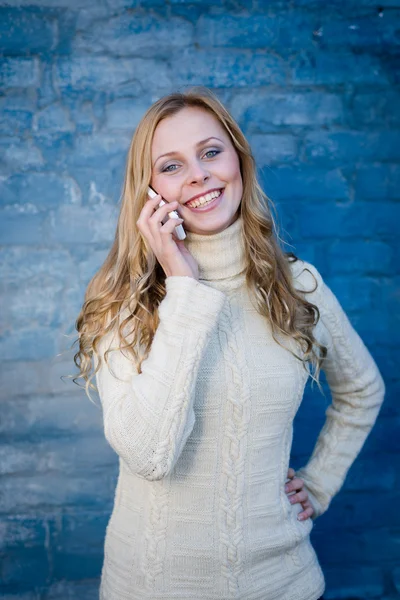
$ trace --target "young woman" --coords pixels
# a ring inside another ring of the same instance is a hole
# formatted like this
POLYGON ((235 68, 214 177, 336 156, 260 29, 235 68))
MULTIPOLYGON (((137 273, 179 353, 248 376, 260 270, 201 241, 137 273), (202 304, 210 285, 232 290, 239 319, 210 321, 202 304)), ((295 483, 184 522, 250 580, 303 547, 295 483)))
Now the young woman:
POLYGON ((257 182, 250 147, 236 122, 210 91, 197 89, 164 97, 151 106, 136 129, 129 152, 121 208, 115 240, 106 261, 90 283, 77 324, 80 346, 75 360, 88 387, 95 374, 103 408, 105 436, 121 459, 113 512, 107 528, 100 597, 104 600, 317 600, 324 592, 324 578, 309 537, 314 519, 326 511, 374 423, 384 396, 384 385, 376 364, 315 267, 283 252, 277 241, 270 204, 257 182), (292 437, 292 423, 309 376, 317 381, 321 367, 325 371, 333 399, 309 463, 295 475, 288 467, 292 437), (188 238, 179 242, 174 231, 177 224, 182 223, 188 238), (161 195, 153 199, 146 196, 149 184, 161 195), (165 219, 171 210, 179 212, 181 220, 165 219), (168 203, 158 207, 162 196, 168 203))

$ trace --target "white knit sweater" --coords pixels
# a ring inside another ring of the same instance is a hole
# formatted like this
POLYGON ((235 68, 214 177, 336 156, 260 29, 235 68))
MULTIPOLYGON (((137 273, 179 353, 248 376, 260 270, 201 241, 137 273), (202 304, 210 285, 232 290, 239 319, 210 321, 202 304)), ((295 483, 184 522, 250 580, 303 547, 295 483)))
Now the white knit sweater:
MULTIPOLYGON (((108 600, 315 600, 324 592, 324 578, 309 539, 313 520, 297 521, 300 504, 291 505, 284 490, 292 439, 292 422, 303 396, 307 374, 299 360, 273 340, 268 320, 257 312, 245 285, 242 223, 240 218, 225 231, 211 236, 188 234, 187 244, 200 266, 200 282, 188 277, 173 276, 166 279, 167 293, 159 308, 160 323, 149 354, 138 376, 131 362, 118 351, 109 354, 110 369, 103 365, 96 378, 103 407, 105 436, 121 459, 114 509, 107 528, 100 598, 108 600)), ((332 395, 332 402, 311 459, 301 472, 318 515, 327 509, 375 421, 384 395, 384 384, 375 363, 334 296, 313 265, 299 261, 291 266, 296 289, 305 290, 317 289, 306 297, 320 309, 321 318, 315 330, 316 338, 329 348, 324 367, 332 395)), ((115 343, 109 336, 102 341, 102 352, 115 343)), ((298 352, 291 339, 281 339, 289 347, 298 352)))

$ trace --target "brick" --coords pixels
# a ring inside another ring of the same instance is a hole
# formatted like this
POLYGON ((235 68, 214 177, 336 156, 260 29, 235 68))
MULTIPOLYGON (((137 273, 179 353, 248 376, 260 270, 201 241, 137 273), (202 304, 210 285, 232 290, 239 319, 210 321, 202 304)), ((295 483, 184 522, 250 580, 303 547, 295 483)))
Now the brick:
POLYGON ((210 87, 236 87, 240 88, 251 85, 256 81, 261 85, 284 84, 286 80, 286 68, 283 59, 273 54, 266 54, 254 52, 250 54, 240 50, 230 50, 222 49, 217 53, 210 54, 209 51, 202 50, 196 51, 189 49, 182 52, 171 73, 171 83, 174 89, 178 86, 186 85, 204 85, 210 87))
POLYGON ((128 59, 105 57, 78 57, 74 58, 61 58, 55 66, 55 85, 64 93, 79 92, 82 98, 91 97, 99 91, 105 91, 129 84, 135 86, 137 90, 150 88, 155 91, 170 90, 171 80, 166 65, 151 59, 142 59, 138 58, 128 59))
MULTIPOLYGON (((396 161, 400 160, 400 154, 399 135, 395 132, 388 131, 369 134, 365 132, 346 131, 344 132, 323 132, 319 131, 308 134, 305 138, 304 147, 305 159, 314 164, 327 164, 331 163, 340 164, 345 164, 349 162, 353 162, 358 163, 362 160, 375 161, 396 161)), ((369 171, 370 166, 365 170, 369 171)))
POLYGON ((136 128, 144 114, 149 107, 151 103, 146 103, 138 102, 134 99, 128 98, 119 99, 107 105, 106 110, 106 119, 107 129, 117 129, 128 130, 132 132, 136 128))
POLYGON ((380 129, 383 125, 388 126, 398 126, 400 123, 400 115, 397 107, 400 103, 400 93, 396 90, 387 89, 384 94, 379 94, 375 93, 358 91, 353 100, 351 108, 349 111, 349 118, 357 125, 377 125, 380 129))
MULTIPOLYGON (((59 394, 55 396, 31 394, 27 397, 20 396, 8 398, 5 394, 1 406, 0 434, 7 439, 18 440, 29 440, 66 434, 73 431, 77 435, 82 434, 103 433, 103 422, 99 399, 97 407, 85 396, 83 392, 79 393, 77 388, 76 392, 72 389, 69 394, 59 394)), ((93 396, 97 395, 92 391, 93 396)))
POLYGON ((293 135, 275 134, 253 134, 249 139, 256 162, 259 167, 264 167, 272 163, 283 163, 292 161, 296 159, 298 152, 298 141, 293 135))
POLYGON ((0 10, 0 45, 4 53, 9 54, 19 55, 27 53, 31 54, 45 52, 50 52, 54 49, 56 34, 56 22, 52 19, 48 15, 30 10, 22 10, 18 8, 1 7, 0 10))
POLYGON ((33 327, 31 322, 30 327, 10 332, 4 332, 0 338, 0 353, 4 360, 38 360, 55 356, 57 349, 57 342, 54 330, 50 327, 33 327))
POLYGON ((276 127, 288 126, 327 125, 343 122, 343 100, 339 95, 321 92, 309 92, 285 94, 260 90, 257 94, 251 93, 236 93, 230 105, 230 110, 235 117, 248 132, 267 132, 276 127))
POLYGON ((29 7, 36 6, 42 8, 46 7, 51 8, 72 8, 76 9, 83 8, 92 8, 93 4, 90 0, 13 0, 14 6, 25 7, 29 7))
MULTIPOLYGON (((293 251, 296 256, 301 259, 314 264, 318 263, 321 267, 321 256, 323 256, 324 249, 325 245, 323 241, 322 246, 321 243, 307 241, 297 241, 295 247, 291 244, 287 246, 286 251, 293 251)), ((281 205, 279 211, 280 218, 282 214, 282 209, 291 210, 285 205, 281 205)), ((287 235, 284 237, 288 237, 287 235)))
POLYGON ((35 356, 33 361, 25 361, 21 360, 2 362, 0 364, 0 373, 2 376, 2 385, 0 389, 0 394, 4 397, 11 398, 17 396, 30 396, 34 389, 36 394, 63 394, 80 395, 82 401, 86 401, 85 392, 68 379, 63 379, 65 376, 76 373, 76 369, 73 363, 73 351, 68 354, 65 352, 61 358, 52 357, 50 361, 46 359, 40 360, 40 356, 35 356))
MULTIPOLYGON (((20 593, 22 592, 17 592, 14 594, 9 593, 11 594, 6 593, 1 596, 2 600, 41 600, 41 599, 38 594, 39 593, 34 592, 20 593)), ((14 587, 18 588, 18 585, 14 587)))
POLYGON ((383 571, 378 567, 359 567, 347 568, 343 566, 339 568, 328 567, 323 569, 326 580, 326 589, 323 596, 328 600, 337 600, 342 599, 347 600, 350 598, 362 598, 363 600, 369 598, 379 598, 384 592, 385 584, 383 571))
POLYGON ((196 40, 203 48, 213 47, 232 48, 279 48, 280 52, 285 51, 289 48, 313 48, 312 30, 309 26, 309 16, 294 12, 288 21, 286 13, 276 13, 272 15, 259 14, 253 15, 244 14, 239 16, 226 14, 222 16, 204 15, 197 21, 196 40))
POLYGON ((64 317, 60 313, 60 307, 62 303, 62 296, 65 284, 50 279, 45 277, 43 281, 35 285, 30 285, 26 284, 18 289, 11 289, 7 290, 2 294, 3 308, 2 313, 0 313, 0 326, 2 331, 15 331, 22 328, 31 328, 32 322, 36 323, 40 326, 49 327, 61 326, 65 325, 64 317))
MULTIPOLYGON (((367 310, 354 312, 348 315, 349 316, 353 326, 360 335, 372 353, 375 347, 384 339, 388 339, 388 336, 387 332, 390 331, 390 335, 393 336, 398 335, 398 331, 399 327, 391 323, 391 316, 387 312, 383 312, 381 307, 375 305, 367 310)), ((393 445, 393 440, 389 436, 385 443, 393 445)))
POLYGON ((40 518, 33 518, 17 516, 16 517, 6 516, 0 521, 0 550, 3 552, 10 548, 19 549, 44 546, 46 540, 48 527, 46 521, 40 518))
MULTIPOLYGON (((213 0, 203 0, 205 1, 199 0, 170 0, 172 5, 189 4, 194 4, 192 5, 200 4, 203 6, 214 6, 214 4, 213 0)), ((193 7, 188 7, 191 8, 193 7)))
POLYGON ((101 250, 97 251, 90 252, 90 256, 85 257, 82 261, 79 262, 79 272, 81 280, 86 284, 89 283, 90 279, 94 276, 104 262, 108 254, 108 250, 101 250))
POLYGON ((364 15, 354 16, 350 13, 340 20, 331 17, 331 15, 322 22, 322 35, 319 39, 325 48, 336 48, 363 49, 370 52, 381 52, 397 46, 398 42, 395 38, 395 33, 398 26, 398 14, 391 12, 391 18, 379 18, 376 11, 369 11, 364 15))
POLYGON ((97 579, 80 581, 62 581, 54 583, 47 588, 43 597, 44 600, 74 600, 81 598, 87 600, 98 600, 99 596, 100 578, 98 577, 97 579))
MULTIPOLYGON (((0 210, 0 239, 2 245, 17 244, 23 245, 36 244, 41 244, 43 240, 43 216, 34 212, 20 212, 17 208, 13 208, 0 210)), ((29 206, 29 211, 32 211, 29 206)), ((21 210, 26 210, 26 207, 21 210)))
MULTIPOLYGON (((40 85, 38 91, 38 108, 41 109, 56 103, 58 99, 57 94, 54 88, 53 79, 53 65, 52 56, 44 55, 41 60, 41 78, 40 85)), ((59 29, 59 37, 61 33, 59 29)))
POLYGON ((347 199, 349 196, 349 187, 348 183, 339 170, 332 170, 328 171, 309 167, 281 166, 273 169, 263 171, 262 176, 264 183, 264 188, 269 196, 274 200, 283 201, 288 201, 306 199, 308 201, 314 199, 347 199))
POLYGON ((395 508, 395 502, 400 499, 400 493, 394 488, 381 494, 378 490, 372 490, 373 496, 373 501, 367 501, 365 492, 349 493, 342 491, 335 497, 329 510, 329 519, 325 519, 324 527, 328 530, 335 530, 338 523, 344 528, 361 530, 373 527, 376 528, 386 527, 391 528, 397 521, 397 514, 395 508))
POLYGON ((400 567, 395 567, 393 570, 393 581, 397 592, 400 593, 400 567))
POLYGON ((75 127, 75 134, 90 133, 94 130, 96 123, 96 117, 94 113, 93 104, 91 101, 86 101, 79 98, 73 98, 69 97, 64 99, 65 104, 68 106, 68 109, 75 127))
MULTIPOLYGON (((73 152, 76 137, 74 132, 62 131, 43 130, 41 131, 33 131, 32 136, 34 143, 39 147, 45 162, 47 172, 56 172, 65 174, 72 173, 72 169, 68 169, 67 160, 73 152)), ((78 178, 79 172, 77 168, 73 173, 75 181, 79 184, 78 178)))
POLYGON ((41 211, 60 204, 80 204, 81 192, 76 182, 70 177, 63 176, 53 173, 30 173, 24 175, 16 174, 0 182, 0 197, 2 206, 13 205, 22 205, 35 206, 41 211))
POLYGON ((54 547, 53 557, 54 575, 55 579, 77 580, 85 578, 94 578, 100 575, 103 558, 103 552, 105 532, 109 516, 108 512, 97 513, 80 511, 72 514, 63 516, 59 530, 53 533, 51 542, 54 547))
POLYGON ((112 242, 114 238, 117 215, 116 207, 108 205, 102 206, 101 215, 96 207, 69 207, 65 206, 56 211, 52 218, 50 230, 50 239, 59 244, 88 244, 102 242, 112 242))
MULTIPOLYGON (((394 490, 396 486, 397 467, 389 458, 382 455, 379 471, 375 468, 376 462, 376 457, 358 457, 355 464, 351 468, 346 478, 345 487, 346 491, 355 492, 374 492, 378 492, 394 490)), ((379 507, 379 501, 375 504, 379 507)), ((356 501, 359 501, 359 496, 356 501)))
POLYGON ((37 91, 30 88, 20 89, 9 89, 0 99, 0 108, 1 112, 6 111, 21 111, 33 114, 36 110, 37 106, 37 91))
POLYGON ((10 247, 0 249, 0 279, 4 282, 16 284, 23 284, 27 282, 42 282, 45 275, 60 282, 65 281, 66 276, 73 275, 76 268, 69 252, 64 249, 29 248, 23 247, 10 247))
POLYGON ((292 235, 307 239, 335 238, 339 233, 342 238, 354 237, 359 238, 384 236, 386 238, 392 238, 398 235, 398 223, 400 219, 400 208, 394 203, 381 202, 377 203, 358 203, 337 205, 332 202, 319 203, 314 202, 298 203, 293 211, 294 230, 290 230, 292 235))
MULTIPOLYGON (((386 391, 385 400, 381 409, 380 413, 381 417, 393 417, 397 418, 400 413, 400 408, 397 401, 398 395, 400 391, 400 381, 398 378, 396 371, 391 373, 391 377, 386 377, 385 381, 386 387, 386 391)), ((386 352, 390 352, 390 350, 386 349, 386 352)))
POLYGON ((39 67, 37 59, 19 58, 10 58, 3 58, 0 67, 0 90, 5 90, 8 88, 20 88, 37 87, 39 83, 39 67))
POLYGON ((386 69, 382 69, 381 62, 379 57, 363 54, 352 54, 344 52, 316 52, 310 53, 302 53, 295 57, 290 61, 291 71, 290 83, 297 85, 337 85, 350 83, 358 85, 365 84, 390 84, 390 79, 386 69))
POLYGON ((31 590, 35 586, 42 586, 46 585, 49 575, 49 567, 46 547, 27 548, 14 550, 8 550, 6 555, 2 559, 0 569, 0 579, 4 589, 8 591, 13 587, 21 591, 31 590))
POLYGON ((0 512, 10 514, 22 514, 39 516, 57 508, 67 510, 76 505, 94 510, 111 511, 116 481, 115 468, 112 473, 92 473, 88 476, 66 478, 63 474, 37 474, 33 477, 15 476, 3 476, 2 481, 2 488, 0 494, 0 512))
MULTIPOLYGON (((167 19, 163 19, 155 14, 145 14, 138 12, 130 12, 110 18, 109 14, 105 15, 103 19, 97 19, 90 23, 86 29, 80 32, 73 44, 73 51, 78 52, 100 52, 118 56, 118 57, 135 56, 142 58, 147 57, 157 57, 163 59, 165 55, 189 46, 193 41, 193 25, 180 17, 171 16, 167 19)), ((160 67, 159 62, 157 66, 157 73, 160 67)))
POLYGON ((371 433, 369 434, 364 451, 366 456, 371 457, 379 453, 389 453, 399 454, 399 449, 398 433, 396 430, 400 423, 400 417, 392 418, 381 415, 377 420, 371 433))
MULTIPOLYGON (((385 382, 397 377, 399 361, 400 359, 400 348, 397 341, 396 328, 390 328, 390 318, 388 330, 390 332, 386 339, 373 345, 373 354, 375 359, 379 365, 382 377, 384 378, 385 382)), ((385 401, 386 404, 387 397, 385 401)))
POLYGON ((373 278, 367 277, 363 274, 350 273, 342 275, 336 275, 341 269, 340 265, 335 264, 331 266, 331 272, 335 274, 324 278, 326 283, 339 298, 344 310, 355 311, 368 309, 378 301, 379 295, 380 283, 373 278))
POLYGON ((59 104, 53 104, 38 112, 35 116, 33 123, 33 130, 42 133, 49 130, 52 134, 55 131, 74 131, 74 125, 69 116, 68 112, 65 107, 64 107, 59 104))
POLYGON ((75 141, 73 151, 68 154, 66 158, 66 162, 69 166, 81 169, 86 167, 99 169, 103 164, 107 171, 107 177, 110 178, 109 171, 114 168, 119 168, 121 179, 122 179, 124 165, 131 140, 131 131, 118 134, 118 136, 108 132, 100 133, 96 133, 86 136, 78 136, 75 141))
POLYGON ((109 469, 115 467, 117 462, 115 454, 105 440, 102 430, 100 435, 77 437, 51 439, 43 441, 11 443, 4 442, 0 447, 0 474, 4 475, 32 473, 36 474, 49 472, 70 475, 109 469))
POLYGON ((0 170, 5 173, 25 171, 43 166, 44 160, 39 148, 30 140, 23 140, 20 138, 12 136, 0 138, 0 170))
POLYGON ((329 543, 327 543, 327 535, 325 531, 321 529, 315 528, 312 533, 313 544, 316 550, 320 562, 324 565, 324 569, 334 565, 343 568, 343 564, 354 565, 361 564, 370 567, 374 567, 378 561, 381 562, 388 560, 396 561, 399 557, 399 541, 398 534, 386 528, 373 529, 357 531, 346 531, 338 525, 336 531, 330 535, 329 543))
POLYGON ((400 199, 400 167, 397 163, 393 165, 382 165, 362 167, 357 170, 355 184, 355 190, 357 195, 367 200, 381 200, 379 201, 400 199))
POLYGON ((343 274, 350 274, 361 273, 369 275, 389 275, 393 272, 392 257, 392 251, 390 245, 377 241, 341 240, 334 243, 329 250, 328 261, 333 265, 332 269, 334 273, 343 274))
MULTIPOLYGON (((76 31, 84 31, 90 29, 96 21, 103 21, 110 17, 110 11, 107 5, 98 3, 98 4, 90 6, 90 10, 81 10, 76 12, 76 20, 75 25, 76 31)), ((122 5, 124 0, 115 0, 113 6, 115 9, 120 8, 135 8, 135 0, 126 0, 127 4, 128 2, 130 7, 122 5), (119 2, 123 2, 120 5, 119 2)))
POLYGON ((32 125, 32 115, 30 112, 14 110, 4 110, 0 116, 0 134, 5 135, 12 135, 18 133, 22 133, 30 130, 32 125))
MULTIPOLYGON (((377 8, 377 3, 373 0, 362 0, 362 3, 355 0, 351 0, 348 4, 351 8, 353 13, 357 14, 356 11, 358 7, 362 11, 366 11, 370 7, 377 8)), ((319 0, 297 0, 297 5, 303 7, 311 8, 320 6, 319 0)), ((379 5, 381 8, 388 7, 390 8, 399 6, 398 0, 382 0, 379 5)), ((329 6, 338 8, 342 7, 342 0, 332 0, 329 6)), ((378 18, 380 13, 377 10, 378 18)))

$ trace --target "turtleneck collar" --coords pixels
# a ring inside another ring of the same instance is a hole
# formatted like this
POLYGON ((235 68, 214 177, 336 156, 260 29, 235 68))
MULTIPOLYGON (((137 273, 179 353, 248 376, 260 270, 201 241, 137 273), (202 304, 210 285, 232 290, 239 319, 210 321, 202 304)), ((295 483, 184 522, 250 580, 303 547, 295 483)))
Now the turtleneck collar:
POLYGON ((246 266, 244 248, 244 243, 242 235, 242 219, 240 215, 228 228, 216 234, 209 235, 187 232, 187 238, 186 243, 187 247, 199 265, 199 279, 207 282, 228 281, 237 281, 242 279, 246 266))

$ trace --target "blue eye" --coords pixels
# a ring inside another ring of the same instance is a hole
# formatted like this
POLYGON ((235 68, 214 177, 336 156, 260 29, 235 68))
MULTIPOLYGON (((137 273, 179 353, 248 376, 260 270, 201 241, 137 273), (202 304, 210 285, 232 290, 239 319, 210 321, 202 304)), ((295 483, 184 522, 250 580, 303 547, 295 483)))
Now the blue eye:
MULTIPOLYGON (((170 164, 172 165, 169 165, 163 169, 162 168, 162 172, 171 172, 173 171, 169 169, 172 167, 176 167, 178 165, 174 164, 170 164)), ((174 168, 173 170, 175 170, 174 168)))
POLYGON ((205 156, 209 158, 213 158, 216 155, 220 153, 220 150, 210 150, 206 152, 205 156), (209 155, 212 154, 212 156, 206 156, 209 155))
MULTIPOLYGON (((173 163, 161 169, 161 172, 170 173, 175 171, 180 166, 174 163, 173 163)), ((210 150, 206 152, 203 156, 203 158, 212 159, 222 151, 217 149, 215 150, 210 150)))

